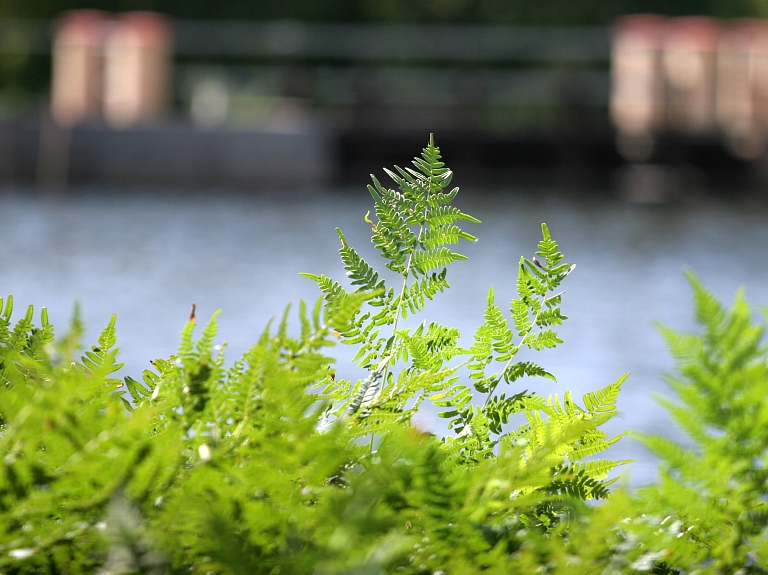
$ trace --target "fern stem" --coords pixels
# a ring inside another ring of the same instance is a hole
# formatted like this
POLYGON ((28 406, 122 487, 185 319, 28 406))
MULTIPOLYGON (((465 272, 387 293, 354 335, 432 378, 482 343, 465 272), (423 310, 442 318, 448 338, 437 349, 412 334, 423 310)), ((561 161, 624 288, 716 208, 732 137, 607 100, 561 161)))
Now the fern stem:
MULTIPOLYGON (((404 296, 407 292, 407 283, 413 261, 414 249, 409 255, 408 261, 403 275, 404 277, 398 302, 398 306, 395 315, 395 319, 393 325, 392 335, 394 336, 397 330, 398 325, 402 310, 404 300, 404 296)), ((417 237, 416 246, 420 245, 425 229, 424 223, 419 226, 419 232, 417 237)), ((383 375, 382 386, 386 384, 389 368, 389 361, 387 361, 383 375)), ((433 175, 430 171, 429 180, 429 185, 428 194, 432 191, 433 175)), ((426 222, 428 207, 425 206, 423 216, 426 222)), ((390 400, 393 397, 395 389, 391 389, 389 396, 390 400)), ((394 345, 394 337, 391 340, 394 345)))
MULTIPOLYGON (((394 321, 393 325, 391 342, 386 350, 390 355, 385 364, 382 379, 382 389, 387 384, 391 357, 391 351, 395 341, 395 336, 399 322, 401 316, 408 285, 408 278, 410 274, 415 250, 417 249, 421 242, 425 229, 425 223, 420 224, 416 242, 414 248, 410 253, 408 259, 403 275, 403 279, 394 321)), ((428 182, 427 197, 431 194, 434 175, 433 170, 430 170, 428 182)), ((429 204, 426 203, 423 213, 423 221, 426 223, 429 204)), ((369 452, 373 454, 373 443, 375 434, 372 433, 369 452)), ((392 388, 387 399, 391 399, 394 395, 396 389, 392 388)))

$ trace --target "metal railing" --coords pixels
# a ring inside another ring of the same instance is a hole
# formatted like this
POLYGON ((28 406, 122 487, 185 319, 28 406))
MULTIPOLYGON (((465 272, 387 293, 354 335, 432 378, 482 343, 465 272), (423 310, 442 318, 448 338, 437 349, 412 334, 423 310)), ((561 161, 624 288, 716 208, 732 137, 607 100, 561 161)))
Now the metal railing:
POLYGON ((476 25, 358 24, 304 23, 289 21, 267 22, 226 22, 181 20, 176 22, 176 54, 185 57, 195 56, 282 59, 328 60, 361 63, 486 63, 502 64, 517 63, 553 63, 608 64, 610 52, 610 34, 606 27, 522 26, 476 25))

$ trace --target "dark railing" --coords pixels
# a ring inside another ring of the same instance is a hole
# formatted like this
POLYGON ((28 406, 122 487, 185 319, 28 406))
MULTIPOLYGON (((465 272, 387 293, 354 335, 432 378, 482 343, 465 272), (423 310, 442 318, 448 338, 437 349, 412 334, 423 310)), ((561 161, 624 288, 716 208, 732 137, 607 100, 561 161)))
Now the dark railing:
MULTIPOLYGON (((378 124, 397 128, 412 123, 414 115, 424 114, 456 124, 451 115, 461 115, 461 126, 480 130, 513 128, 525 123, 526 112, 531 110, 531 120, 549 122, 557 109, 577 107, 602 111, 607 108, 610 35, 607 27, 520 26, 304 23, 291 21, 252 22, 177 20, 173 23, 175 76, 174 103, 177 113, 188 114, 199 83, 214 77, 228 90, 233 123, 249 121, 249 111, 239 109, 260 98, 298 98, 299 104, 313 113, 325 114, 331 126, 354 123, 355 113, 389 117, 378 124)), ((0 54, 49 55, 53 23, 41 20, 0 20, 0 54)))
POLYGON ((288 58, 385 63, 399 62, 458 63, 561 62, 608 64, 610 39, 606 27, 462 25, 374 24, 350 24, 304 23, 285 21, 265 23, 196 21, 182 20, 176 22, 176 52, 181 56, 288 58))

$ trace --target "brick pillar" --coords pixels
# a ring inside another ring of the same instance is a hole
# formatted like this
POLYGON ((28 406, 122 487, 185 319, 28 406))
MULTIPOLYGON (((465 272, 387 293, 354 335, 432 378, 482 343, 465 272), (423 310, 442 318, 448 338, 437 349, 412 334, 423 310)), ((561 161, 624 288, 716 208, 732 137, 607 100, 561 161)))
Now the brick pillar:
POLYGON ((716 128, 715 113, 715 74, 716 52, 720 34, 720 26, 714 19, 703 17, 684 17, 669 20, 665 28, 663 51, 664 74, 667 86, 667 120, 671 128, 684 134, 699 135, 713 132, 716 128))
POLYGON ((754 159, 764 151, 766 138, 768 134, 768 23, 761 20, 740 20, 733 23, 724 30, 718 47, 717 62, 717 77, 716 110, 718 124, 725 136, 728 147, 734 154, 745 159, 754 159))
POLYGON ((55 28, 53 41, 52 64, 51 113, 56 123, 62 126, 68 126, 84 120, 97 118, 100 114, 102 89, 101 55, 105 18, 104 13, 92 10, 81 10, 66 13, 59 21, 55 28))
POLYGON ((653 152, 655 135, 665 127, 665 98, 663 77, 661 67, 661 47, 664 18, 652 15, 634 15, 619 19, 615 24, 611 50, 611 79, 610 114, 617 131, 617 148, 628 160, 647 160, 653 152))
POLYGON ((104 74, 103 111, 105 120, 114 127, 126 127, 137 123, 151 121, 161 116, 168 104, 170 87, 172 30, 169 22, 162 15, 146 12, 125 13, 115 21, 106 37, 104 45, 104 74))

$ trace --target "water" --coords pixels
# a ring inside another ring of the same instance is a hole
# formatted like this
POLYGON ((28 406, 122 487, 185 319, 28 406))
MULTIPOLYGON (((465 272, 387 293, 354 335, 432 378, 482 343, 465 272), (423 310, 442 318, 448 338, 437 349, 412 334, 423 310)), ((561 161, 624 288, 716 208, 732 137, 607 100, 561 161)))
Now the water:
MULTIPOLYGON (((7 190, 0 198, 0 239, 1 293, 13 293, 17 305, 46 306, 61 333, 78 299, 92 342, 113 313, 117 314, 118 338, 126 373, 138 375, 151 358, 172 354, 193 301, 201 319, 222 308, 219 337, 227 341, 230 361, 255 341, 269 318, 280 314, 285 304, 304 298, 313 303, 318 293, 313 283, 296 275, 303 270, 343 278, 335 226, 372 262, 376 259, 363 218, 372 201, 363 189, 307 192, 301 194, 240 196, 212 190, 206 194, 176 194, 146 190, 88 189, 66 198, 46 198, 7 190)), ((540 237, 539 224, 546 221, 568 259, 578 265, 566 282, 563 310, 570 318, 559 332, 565 342, 559 348, 529 355, 556 375, 559 382, 532 380, 527 385, 545 395, 570 389, 577 397, 630 373, 619 403, 620 416, 609 425, 611 431, 675 432, 667 416, 653 400, 654 393, 669 393, 661 377, 673 364, 652 322, 659 321, 677 329, 692 329, 690 291, 681 270, 688 265, 717 296, 729 302, 738 286, 747 286, 751 303, 768 303, 768 269, 765 252, 768 241, 768 207, 759 203, 719 203, 714 201, 654 207, 630 205, 602 197, 571 199, 566 192, 537 193, 516 191, 484 193, 463 189, 458 205, 484 222, 481 226, 465 226, 480 239, 459 249, 470 261, 457 263, 448 273, 453 289, 439 297, 426 316, 457 327, 468 337, 482 320, 488 286, 493 285, 502 310, 513 296, 516 267, 520 254, 531 256, 540 237)), ((612 457, 638 460, 628 470, 634 484, 643 484, 655 476, 654 460, 635 442, 623 439, 613 450, 612 457)), ((340 348, 340 376, 361 376, 347 361, 351 350, 340 348)))

